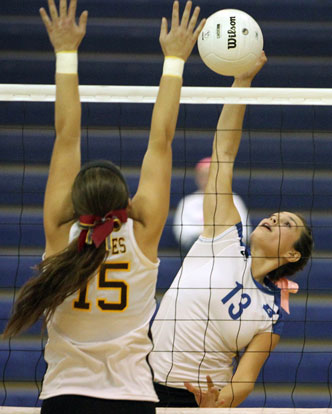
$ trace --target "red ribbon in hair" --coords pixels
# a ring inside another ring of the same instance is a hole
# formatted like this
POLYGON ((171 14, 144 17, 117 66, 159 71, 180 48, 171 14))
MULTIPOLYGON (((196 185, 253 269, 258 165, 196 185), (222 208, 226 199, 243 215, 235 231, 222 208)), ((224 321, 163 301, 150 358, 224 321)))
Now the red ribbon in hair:
POLYGON ((114 220, 119 219, 121 223, 125 223, 127 220, 127 213, 126 209, 112 210, 103 217, 98 216, 94 215, 83 215, 79 217, 80 225, 83 228, 79 236, 78 241, 78 249, 80 252, 83 248, 87 238, 88 233, 92 228, 92 234, 91 239, 97 249, 112 232, 114 228, 114 220))

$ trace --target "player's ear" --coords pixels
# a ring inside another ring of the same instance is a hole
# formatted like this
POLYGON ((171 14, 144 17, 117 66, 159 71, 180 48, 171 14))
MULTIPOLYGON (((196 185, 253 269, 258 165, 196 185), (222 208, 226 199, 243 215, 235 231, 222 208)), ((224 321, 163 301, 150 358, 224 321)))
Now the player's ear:
POLYGON ((290 262, 297 262, 301 257, 301 253, 294 249, 293 249, 289 251, 287 255, 287 261, 290 262))

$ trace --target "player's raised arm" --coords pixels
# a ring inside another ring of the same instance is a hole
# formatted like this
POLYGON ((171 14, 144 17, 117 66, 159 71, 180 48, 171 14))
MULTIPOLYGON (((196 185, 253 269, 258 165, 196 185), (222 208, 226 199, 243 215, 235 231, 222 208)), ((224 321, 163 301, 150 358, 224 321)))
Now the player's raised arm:
POLYGON ((53 0, 48 0, 49 14, 41 7, 40 14, 45 26, 56 56, 56 86, 55 125, 56 137, 52 155, 44 202, 44 225, 46 240, 46 256, 54 254, 65 248, 68 243, 69 230, 73 216, 73 209, 71 199, 71 189, 75 178, 80 169, 81 159, 80 145, 81 115, 81 108, 78 88, 77 57, 78 48, 85 34, 88 12, 84 11, 81 15, 77 24, 75 18, 77 0, 71 0, 68 9, 66 0, 60 0, 58 11, 53 0))
MULTIPOLYGON (((204 228, 203 235, 206 237, 214 237, 221 233, 234 224, 240 222, 240 217, 233 201, 232 187, 234 162, 239 148, 242 134, 242 128, 246 105, 229 104, 225 104, 219 118, 214 138, 211 162, 208 181, 205 192, 203 208, 204 210, 204 228)), ((235 78, 232 87, 250 87, 253 79, 267 61, 263 51, 255 66, 251 71, 235 78)))
POLYGON ((174 1, 171 28, 168 32, 166 17, 162 19, 160 35, 160 42, 165 59, 157 99, 153 110, 148 148, 143 161, 138 189, 132 203, 131 216, 136 220, 135 227, 135 234, 142 250, 152 259, 156 259, 159 240, 169 211, 170 187, 172 163, 172 142, 174 135, 177 121, 182 81, 182 73, 184 64, 190 55, 205 22, 204 20, 196 27, 199 11, 197 6, 191 14, 192 2, 188 1, 186 5, 181 20, 179 16, 179 2, 174 1))

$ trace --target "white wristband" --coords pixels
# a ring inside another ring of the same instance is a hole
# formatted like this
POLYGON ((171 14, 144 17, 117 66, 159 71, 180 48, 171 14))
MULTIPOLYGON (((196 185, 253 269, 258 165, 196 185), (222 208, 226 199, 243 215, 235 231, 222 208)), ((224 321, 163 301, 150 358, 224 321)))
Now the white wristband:
POLYGON ((77 51, 62 51, 56 53, 56 73, 67 74, 76 74, 78 71, 78 58, 77 51))
POLYGON ((182 78, 182 77, 184 66, 185 61, 182 59, 175 56, 166 56, 164 60, 163 71, 162 75, 174 76, 182 78))

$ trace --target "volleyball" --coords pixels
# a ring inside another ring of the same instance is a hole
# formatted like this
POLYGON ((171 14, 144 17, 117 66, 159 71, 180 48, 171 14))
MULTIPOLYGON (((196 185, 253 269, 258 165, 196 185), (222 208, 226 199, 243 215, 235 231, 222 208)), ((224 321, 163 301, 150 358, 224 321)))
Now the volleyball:
POLYGON ((249 15, 241 10, 231 9, 224 9, 217 12, 208 17, 203 29, 198 39, 198 48, 200 56, 204 63, 212 70, 222 75, 229 76, 236 76, 251 69, 260 56, 263 49, 263 34, 257 22, 249 15))

